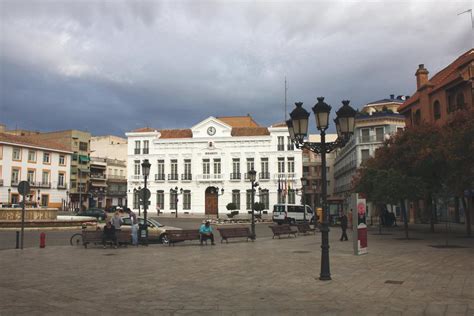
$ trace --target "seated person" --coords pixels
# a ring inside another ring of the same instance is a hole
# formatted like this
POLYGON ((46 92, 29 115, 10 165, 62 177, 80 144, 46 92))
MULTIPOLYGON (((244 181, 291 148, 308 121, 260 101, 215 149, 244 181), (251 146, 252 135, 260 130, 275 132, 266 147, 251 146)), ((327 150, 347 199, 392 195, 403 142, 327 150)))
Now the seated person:
POLYGON ((204 241, 208 239, 211 239, 211 244, 214 245, 214 237, 212 232, 212 228, 210 225, 210 221, 206 221, 205 224, 202 224, 199 230, 200 236, 200 242, 202 246, 203 242, 204 241))
POLYGON ((106 242, 108 241, 112 241, 115 249, 116 247, 117 249, 117 238, 115 232, 115 227, 113 226, 112 225, 110 221, 107 221, 106 225, 103 229, 103 234, 102 238, 103 248, 106 248, 106 242))

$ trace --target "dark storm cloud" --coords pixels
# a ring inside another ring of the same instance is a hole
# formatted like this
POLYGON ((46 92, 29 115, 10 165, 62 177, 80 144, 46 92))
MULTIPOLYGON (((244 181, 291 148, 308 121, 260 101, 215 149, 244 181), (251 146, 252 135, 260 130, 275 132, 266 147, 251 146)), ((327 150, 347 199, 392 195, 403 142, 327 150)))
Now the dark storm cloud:
POLYGON ((415 87, 414 73, 419 63, 424 63, 432 75, 473 46, 469 16, 456 14, 470 8, 471 1, 459 1, 307 2, 133 1, 1 1, 0 6, 1 13, 0 64, 0 121, 12 127, 48 130, 73 128, 86 129, 96 134, 121 134, 125 131, 144 126, 163 128, 188 127, 209 116, 242 115, 249 113, 259 122, 266 125, 284 120, 284 76, 288 77, 288 112, 295 101, 303 101, 309 109, 322 94, 335 110, 343 99, 350 99, 355 108, 392 94, 413 94, 415 87))

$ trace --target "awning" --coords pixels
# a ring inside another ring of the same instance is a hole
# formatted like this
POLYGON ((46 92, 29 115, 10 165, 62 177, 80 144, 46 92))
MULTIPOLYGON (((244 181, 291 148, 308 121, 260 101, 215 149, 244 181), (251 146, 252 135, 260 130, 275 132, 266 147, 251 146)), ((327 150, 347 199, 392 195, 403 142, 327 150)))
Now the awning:
POLYGON ((79 162, 88 162, 90 161, 90 157, 83 155, 79 155, 79 162))
POLYGON ((108 185, 104 183, 100 183, 92 182, 89 184, 93 187, 107 187, 108 185))

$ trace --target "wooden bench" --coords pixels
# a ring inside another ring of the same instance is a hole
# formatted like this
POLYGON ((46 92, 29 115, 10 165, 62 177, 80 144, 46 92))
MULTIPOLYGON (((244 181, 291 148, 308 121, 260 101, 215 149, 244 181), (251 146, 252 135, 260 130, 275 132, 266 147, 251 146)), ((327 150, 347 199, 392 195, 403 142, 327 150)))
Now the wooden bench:
MULTIPOLYGON (((192 230, 167 230, 166 233, 168 237, 169 242, 169 246, 174 245, 175 242, 179 242, 189 240, 200 240, 200 235, 199 230, 194 229, 192 230)), ((207 241, 206 239, 206 243, 207 245, 207 241)))
POLYGON ((294 235, 296 238, 297 231, 292 229, 290 226, 291 225, 272 225, 268 227, 272 230, 273 234, 273 236, 272 238, 273 240, 275 236, 278 236, 280 238, 281 235, 288 235, 289 238, 291 236, 289 235, 294 235))
MULTIPOLYGON (((86 249, 88 245, 89 244, 102 244, 103 231, 101 230, 83 230, 82 233, 82 239, 83 245, 86 249)), ((131 238, 130 233, 129 231, 118 231, 120 232, 116 232, 117 242, 119 244, 126 244, 130 243, 131 238)), ((113 242, 109 240, 106 242, 110 243, 113 242)))
POLYGON ((250 238, 253 242, 252 234, 249 228, 247 227, 220 227, 218 228, 217 229, 221 236, 221 243, 225 240, 227 244, 228 242, 228 238, 236 238, 243 237, 247 238, 247 243, 250 238))
POLYGON ((309 224, 310 223, 299 223, 301 224, 297 224, 297 226, 298 232, 304 234, 311 233, 311 232, 315 234, 316 232, 316 228, 311 228, 309 224))

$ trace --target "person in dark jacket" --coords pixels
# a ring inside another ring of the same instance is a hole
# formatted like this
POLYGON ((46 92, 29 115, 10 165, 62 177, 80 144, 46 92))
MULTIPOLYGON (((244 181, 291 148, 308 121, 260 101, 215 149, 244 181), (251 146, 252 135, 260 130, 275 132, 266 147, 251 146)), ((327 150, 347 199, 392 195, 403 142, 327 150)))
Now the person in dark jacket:
POLYGON ((115 227, 113 226, 112 225, 110 221, 107 221, 106 226, 104 226, 103 230, 103 234, 102 239, 103 247, 106 248, 106 242, 108 241, 112 241, 115 249, 116 247, 117 249, 117 238, 115 232, 115 227))
POLYGON ((347 241, 348 239, 346 232, 348 224, 348 219, 345 213, 343 212, 340 218, 341 227, 342 231, 342 235, 341 236, 340 241, 344 241, 343 240, 347 241))

